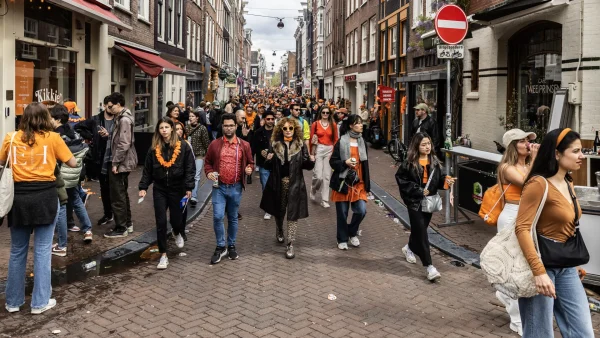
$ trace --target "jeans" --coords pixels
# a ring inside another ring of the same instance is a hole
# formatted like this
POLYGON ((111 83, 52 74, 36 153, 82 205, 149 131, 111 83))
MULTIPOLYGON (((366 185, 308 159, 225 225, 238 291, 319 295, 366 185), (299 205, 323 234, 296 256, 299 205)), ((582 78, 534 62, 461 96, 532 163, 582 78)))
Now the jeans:
POLYGON ((69 197, 68 202, 72 207, 74 212, 78 219, 81 226, 81 231, 84 232, 91 231, 92 225, 90 220, 86 209, 80 197, 79 190, 78 186, 73 188, 67 188, 66 190, 69 197))
POLYGON ((109 180, 111 203, 115 224, 114 230, 118 232, 122 232, 126 231, 128 226, 131 225, 131 214, 130 201, 128 193, 128 180, 129 172, 114 174, 111 170, 109 173, 109 180))
POLYGON ((523 338, 539 338, 554 337, 553 326, 553 313, 563 338, 587 338, 594 337, 590 312, 587 297, 577 272, 575 268, 547 268, 547 273, 554 284, 557 298, 555 299, 541 295, 529 298, 519 298, 519 306, 523 328, 523 338))
POLYGON ((337 243, 348 243, 349 237, 353 237, 357 236, 359 226, 366 214, 366 201, 362 200, 359 200, 355 202, 336 202, 337 228, 337 243), (348 212, 350 207, 351 207, 353 213, 350 224, 347 223, 348 212))
POLYGON ((23 226, 17 225, 10 227, 11 239, 11 249, 8 270, 8 275, 5 292, 6 298, 6 304, 10 307, 19 307, 25 303, 25 281, 27 257, 31 233, 34 232, 34 284, 31 303, 31 308, 36 309, 43 308, 48 304, 52 293, 51 280, 51 253, 54 230, 58 215, 58 211, 53 223, 47 225, 29 226, 23 226))
POLYGON ((218 188, 213 188, 212 194, 213 216, 213 226, 216 237, 217 247, 225 247, 225 235, 224 222, 225 212, 227 215, 228 220, 227 239, 227 246, 231 246, 235 245, 238 227, 238 211, 242 194, 242 184, 238 183, 231 185, 227 185, 220 183, 218 188))
POLYGON ((87 191, 83 189, 81 185, 78 185, 77 187, 79 196, 82 201, 82 203, 85 199, 87 195, 87 191))
POLYGON ((262 190, 264 190, 266 186, 268 179, 270 175, 270 171, 261 167, 259 168, 260 182, 262 186, 262 190))
POLYGON ((197 193, 201 176, 203 169, 204 159, 200 158, 196 158, 195 161, 196 168, 195 177, 195 186, 193 190, 192 191, 192 195, 191 199, 195 201, 197 201, 197 193))
POLYGON ((60 205, 58 212, 57 222, 56 223, 56 230, 58 237, 58 248, 65 248, 67 245, 67 237, 68 239, 67 230, 67 210, 66 205, 60 205))
POLYGON ((101 198, 103 206, 104 216, 111 218, 113 214, 111 203, 110 193, 109 180, 109 176, 106 174, 100 174, 99 179, 101 198))
POLYGON ((430 251, 430 246, 428 238, 428 226, 432 217, 432 213, 426 213, 421 211, 421 206, 418 211, 408 208, 409 219, 411 226, 411 231, 409 237, 409 248, 414 254, 418 256, 425 267, 432 265, 432 261, 430 251))
POLYGON ((161 253, 167 253, 167 209, 169 210, 170 216, 170 222, 172 226, 174 235, 176 236, 184 231, 181 227, 182 210, 180 207, 179 202, 185 194, 184 189, 166 189, 160 188, 154 185, 153 193, 154 207, 157 231, 157 239, 159 251, 161 253))

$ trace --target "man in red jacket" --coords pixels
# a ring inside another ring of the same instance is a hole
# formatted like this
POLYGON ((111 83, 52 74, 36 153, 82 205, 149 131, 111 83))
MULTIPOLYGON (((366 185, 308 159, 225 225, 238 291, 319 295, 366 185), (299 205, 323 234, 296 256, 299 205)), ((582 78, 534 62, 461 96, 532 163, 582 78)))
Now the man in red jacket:
POLYGON ((236 238, 238 227, 238 211, 242 195, 242 191, 245 187, 245 176, 253 173, 254 162, 250 144, 235 135, 237 126, 235 114, 223 114, 221 121, 223 136, 210 143, 205 158, 204 170, 208 178, 214 182, 212 195, 213 213, 213 225, 216 237, 217 247, 211 259, 211 264, 217 264, 224 256, 229 255, 229 259, 234 260, 239 257, 235 247, 236 238), (227 235, 227 244, 225 240, 224 218, 227 212, 228 224, 227 235))

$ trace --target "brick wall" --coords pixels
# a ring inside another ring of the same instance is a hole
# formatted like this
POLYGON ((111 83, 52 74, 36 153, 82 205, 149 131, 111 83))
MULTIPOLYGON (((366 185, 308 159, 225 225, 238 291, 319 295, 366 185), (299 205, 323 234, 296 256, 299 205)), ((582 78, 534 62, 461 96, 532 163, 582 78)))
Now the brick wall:
MULTIPOLYGON (((417 50, 407 53, 407 72, 410 73, 429 71, 435 71, 445 69, 445 62, 438 62, 439 64, 434 66, 422 67, 418 67, 415 64, 415 58, 435 54, 435 48, 427 51, 422 48, 418 48, 417 50)), ((409 39, 408 37, 409 45, 413 43, 417 43, 421 40, 417 36, 417 35, 414 29, 412 29, 415 23, 413 21, 413 13, 409 11, 409 22, 408 26, 409 32, 409 39)), ((425 0, 412 0, 411 3, 411 9, 414 8, 414 2, 419 1, 422 3, 421 7, 424 11, 426 3, 425 0)), ((433 60, 437 60, 438 58, 432 57, 433 60)), ((421 13, 424 14, 425 12, 421 13)))
MULTIPOLYGON (((202 8, 191 0, 186 0, 186 13, 189 18, 198 25, 200 26, 200 47, 199 54, 203 55, 204 53, 203 45, 204 47, 205 30, 203 25, 204 17, 204 12, 202 8)), ((188 30, 184 29, 184 36, 187 43, 187 31, 188 30)), ((189 62, 196 63, 195 61, 189 60, 189 62)), ((187 17, 184 24, 187 25, 187 17)), ((191 48, 190 46, 186 46, 186 48, 191 48)), ((199 69, 197 68, 191 67, 194 69, 199 69)))
MULTIPOLYGON (((367 41, 369 40, 370 32, 369 19, 378 14, 378 4, 379 0, 369 0, 365 5, 360 7, 345 20, 345 31, 344 42, 347 35, 356 29, 358 34, 358 45, 355 47, 358 48, 357 59, 358 57, 357 63, 353 65, 345 67, 345 74, 360 73, 375 71, 377 68, 376 62, 370 62, 361 65, 362 54, 362 25, 367 22, 367 41)), ((369 51, 367 46, 366 52, 368 57, 369 51)))
POLYGON ((468 15, 480 12, 486 9, 495 7, 503 4, 509 1, 505 0, 471 0, 467 15, 468 15))
POLYGON ((123 10, 119 7, 113 7, 112 12, 124 23, 132 27, 131 31, 120 30, 113 26, 109 26, 109 34, 116 37, 149 47, 154 49, 154 8, 155 0, 149 0, 149 16, 150 20, 148 22, 138 19, 138 0, 130 0, 130 11, 128 12, 123 10))

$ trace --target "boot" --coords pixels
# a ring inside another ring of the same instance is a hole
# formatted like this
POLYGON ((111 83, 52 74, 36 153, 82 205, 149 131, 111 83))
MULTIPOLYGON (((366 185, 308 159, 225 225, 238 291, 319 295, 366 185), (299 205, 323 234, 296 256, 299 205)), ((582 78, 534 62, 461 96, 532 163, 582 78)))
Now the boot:
POLYGON ((293 259, 295 256, 294 247, 293 249, 293 244, 291 241, 287 246, 285 255, 287 259, 293 259))
POLYGON ((284 235, 283 228, 278 225, 276 229, 276 238, 278 243, 284 243, 284 235))

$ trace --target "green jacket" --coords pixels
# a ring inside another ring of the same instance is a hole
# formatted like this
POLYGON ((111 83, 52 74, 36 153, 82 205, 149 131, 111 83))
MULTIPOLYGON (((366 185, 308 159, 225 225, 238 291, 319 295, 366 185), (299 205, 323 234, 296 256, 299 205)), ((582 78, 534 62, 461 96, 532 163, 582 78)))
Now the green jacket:
POLYGON ((58 196, 60 204, 61 205, 66 205, 68 201, 68 197, 65 186, 65 183, 60 173, 60 171, 59 166, 56 166, 54 174, 56 178, 56 184, 58 196))

